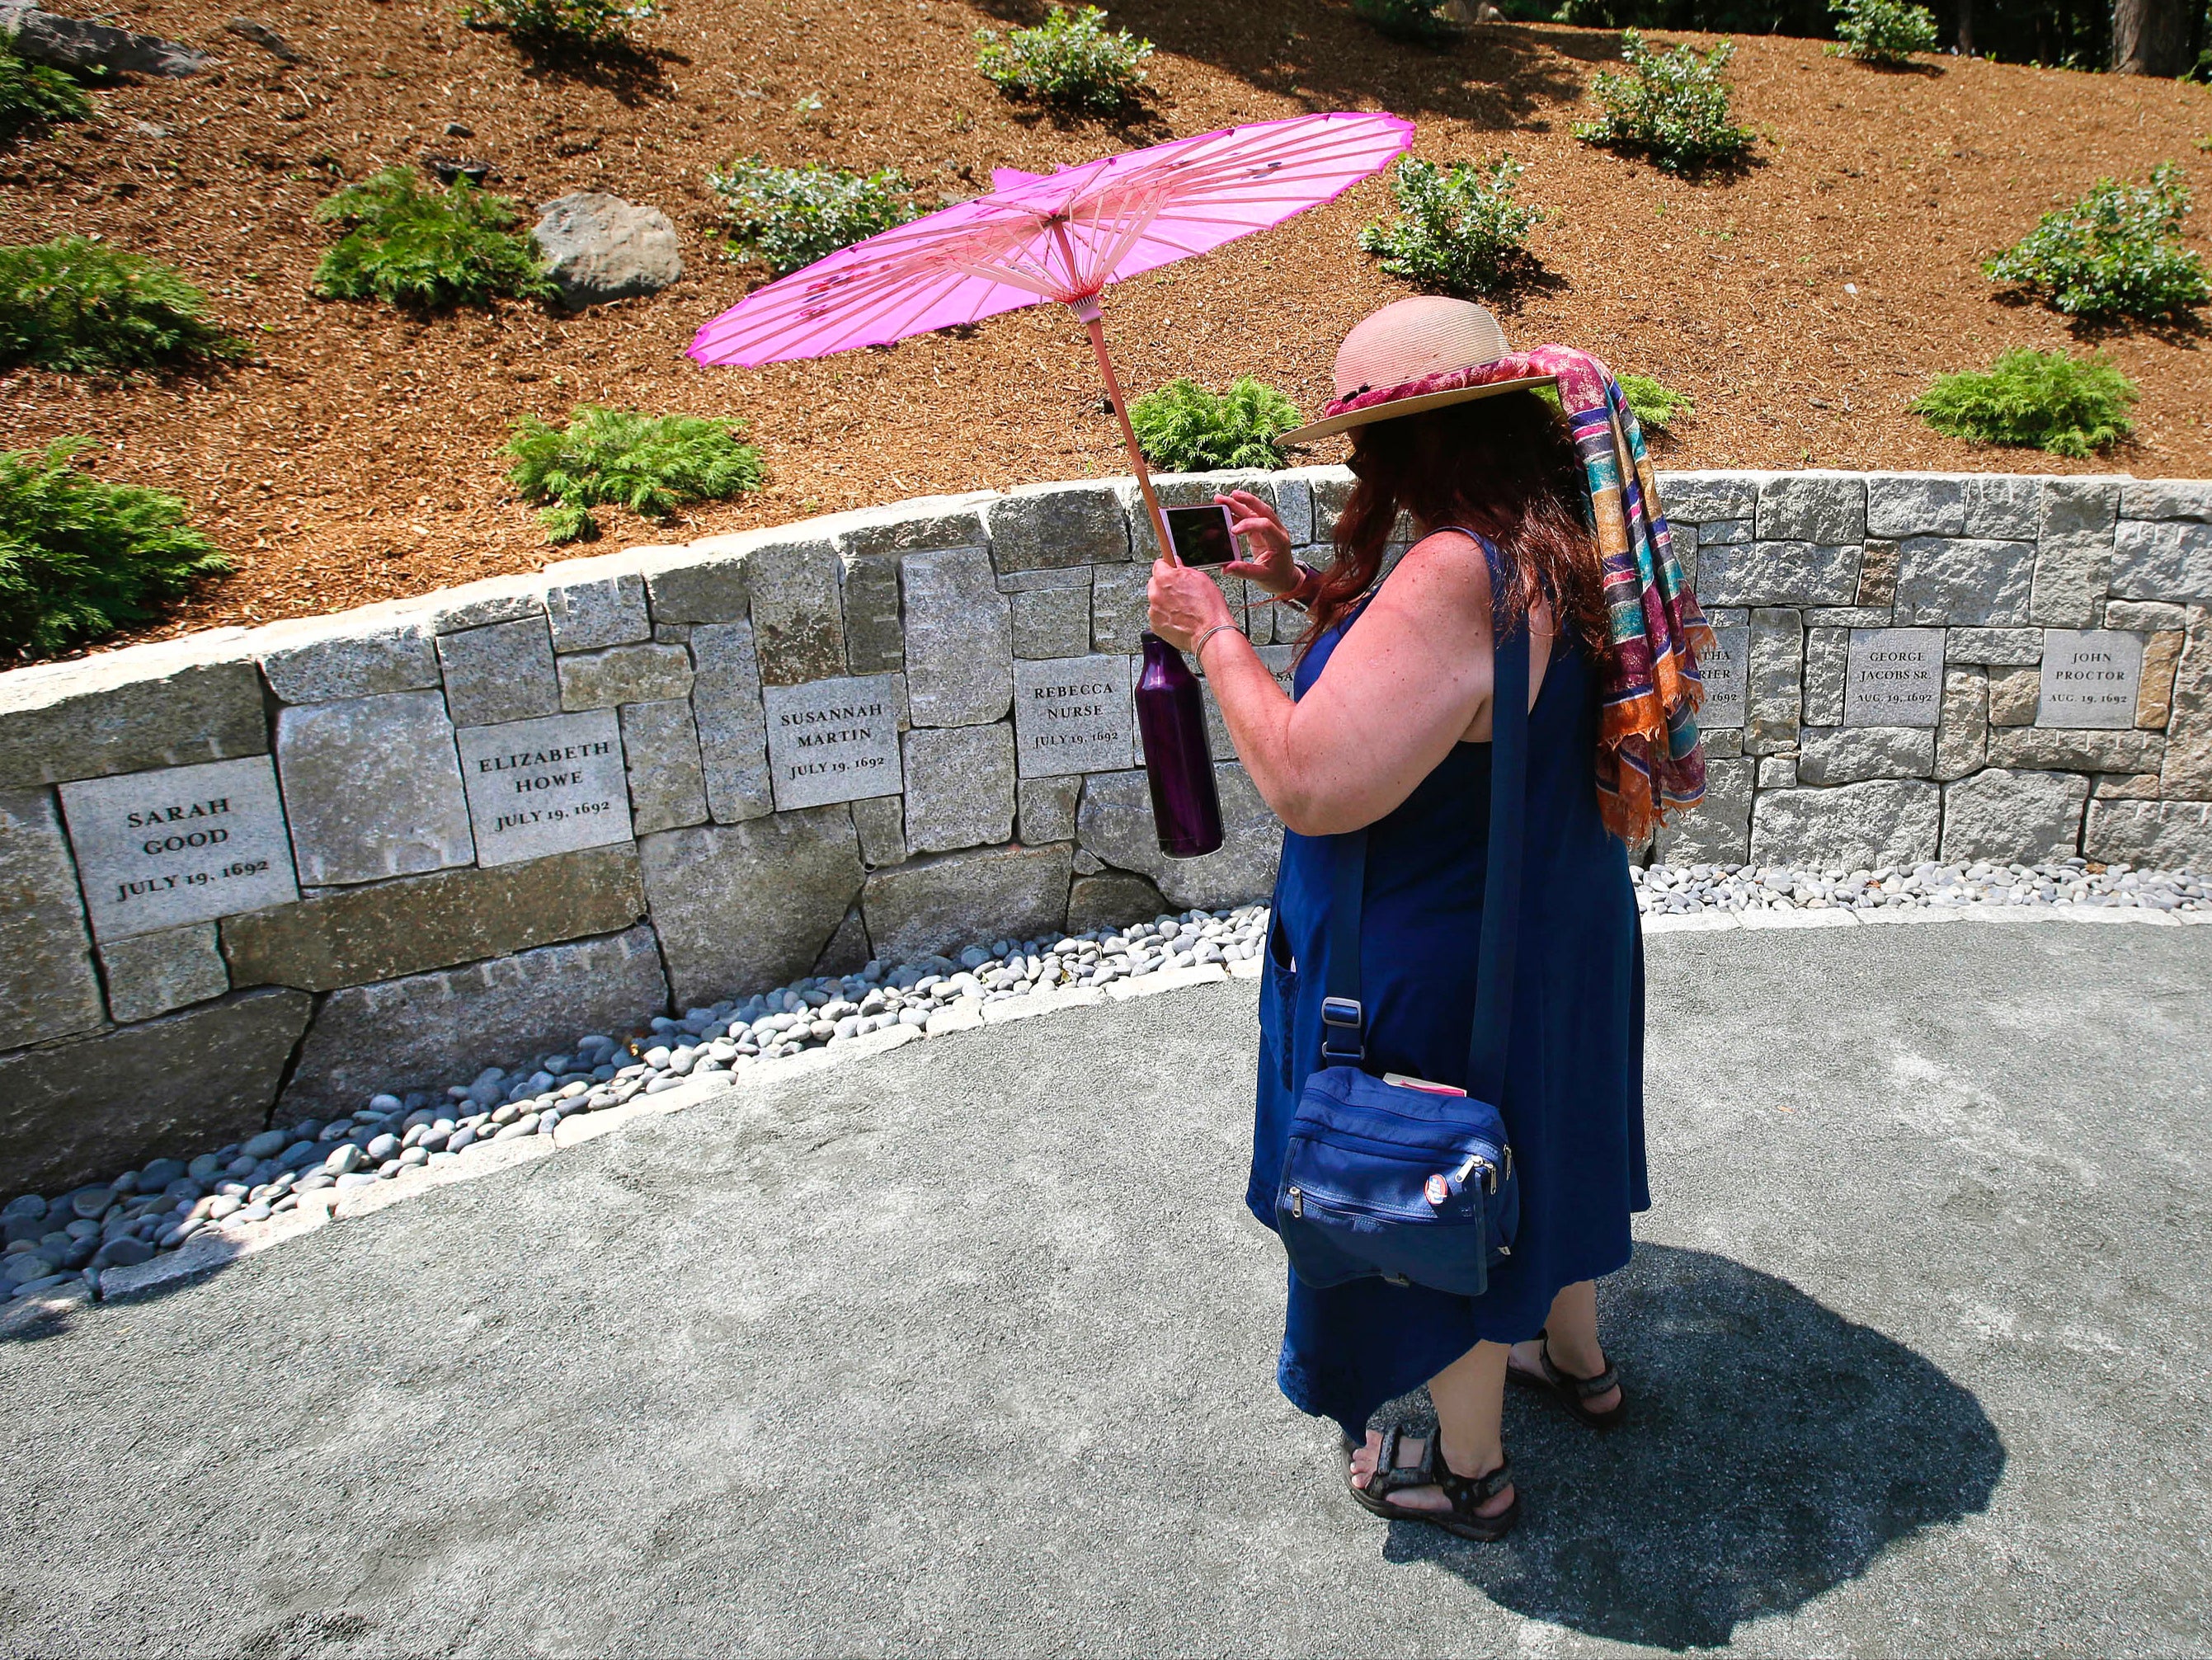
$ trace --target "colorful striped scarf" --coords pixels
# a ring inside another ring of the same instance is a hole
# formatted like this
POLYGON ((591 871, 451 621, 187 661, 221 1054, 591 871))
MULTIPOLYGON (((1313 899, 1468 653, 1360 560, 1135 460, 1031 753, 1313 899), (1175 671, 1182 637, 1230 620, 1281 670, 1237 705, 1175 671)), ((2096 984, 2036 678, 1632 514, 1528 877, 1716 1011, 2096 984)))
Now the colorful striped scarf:
POLYGON ((1443 372, 1398 386, 1363 391, 1327 405, 1328 417, 1386 402, 1529 376, 1553 376, 1585 473, 1602 569, 1610 644, 1600 668, 1602 707, 1595 775, 1601 812, 1607 828, 1633 848, 1641 847, 1668 813, 1694 807, 1705 792, 1705 763, 1696 714, 1705 695, 1697 659, 1716 642, 1675 558, 1639 426, 1611 371, 1587 353, 1557 345, 1543 345, 1480 367, 1443 372))

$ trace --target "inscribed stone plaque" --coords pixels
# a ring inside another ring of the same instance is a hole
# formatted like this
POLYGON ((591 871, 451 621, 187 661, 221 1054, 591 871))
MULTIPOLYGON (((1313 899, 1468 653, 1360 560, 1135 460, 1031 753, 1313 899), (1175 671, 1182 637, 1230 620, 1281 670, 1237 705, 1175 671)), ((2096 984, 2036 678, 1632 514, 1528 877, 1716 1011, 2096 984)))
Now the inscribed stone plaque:
POLYGON ((101 940, 138 935, 288 902, 298 898, 290 845, 272 763, 266 755, 64 783, 58 788, 94 934, 101 940))
POLYGON ((610 708, 457 730, 456 735, 479 865, 491 866, 632 839, 632 825, 617 712, 610 708))
POLYGON ((902 784, 898 736, 898 675, 886 673, 871 676, 834 678, 763 690, 775 806, 779 812, 899 794, 902 784))
POLYGON ((1130 659, 1117 654, 1015 663, 1015 721, 1018 770, 1022 776, 1038 777, 1128 769, 1133 764, 1134 726, 1130 659))
POLYGON ((2114 630, 2079 631, 2051 629, 2045 630, 2037 727, 2083 729, 2129 729, 2134 727, 2145 647, 2142 635, 2114 630))
POLYGON ((1849 647, 1844 716, 1844 726, 1936 727, 1940 714, 1943 682, 1945 635, 1942 629, 1852 629, 1849 647))
POLYGON ((1698 663, 1706 694, 1699 714, 1700 729, 1740 728, 1745 722, 1747 709, 1747 668, 1750 631, 1747 624, 1716 629, 1716 649, 1705 654, 1698 663))

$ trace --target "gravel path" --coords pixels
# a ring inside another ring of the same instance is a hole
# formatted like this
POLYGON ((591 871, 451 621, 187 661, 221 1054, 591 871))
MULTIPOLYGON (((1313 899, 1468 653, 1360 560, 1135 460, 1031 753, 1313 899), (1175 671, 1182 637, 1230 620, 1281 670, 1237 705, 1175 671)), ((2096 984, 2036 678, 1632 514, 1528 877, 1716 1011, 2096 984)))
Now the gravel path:
POLYGON ((1531 1516, 1503 1548, 1370 1520, 1335 1492, 1330 1432, 1291 1414, 1273 1390, 1281 1257, 1240 1211, 1255 988, 1237 982, 970 1032, 749 1090, 298 1240, 161 1297, 65 1316, 0 1347, 0 1490, 10 1494, 0 1653, 294 1655, 1595 1652, 1617 1643, 1786 1654, 2200 1651, 2212 1643, 2196 1412, 2209 1340, 2197 1292, 2212 1266, 2202 1195, 2212 1152, 2212 931, 2046 926, 1680 934, 1651 943, 1653 1186, 1637 1263, 1605 1292, 1637 1425, 1601 1441, 1518 1396, 1508 1424, 1531 1516))

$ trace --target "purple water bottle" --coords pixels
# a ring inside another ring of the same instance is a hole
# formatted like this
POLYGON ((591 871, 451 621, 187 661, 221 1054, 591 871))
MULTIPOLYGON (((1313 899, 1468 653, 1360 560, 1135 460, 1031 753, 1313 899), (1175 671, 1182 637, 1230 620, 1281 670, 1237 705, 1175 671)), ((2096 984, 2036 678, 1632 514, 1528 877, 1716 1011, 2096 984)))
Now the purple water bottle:
POLYGON ((1223 846, 1224 830, 1200 684, 1177 650, 1149 631, 1141 635, 1145 665, 1135 690, 1136 715, 1142 740, 1159 847, 1172 858, 1191 858, 1211 853, 1223 846))

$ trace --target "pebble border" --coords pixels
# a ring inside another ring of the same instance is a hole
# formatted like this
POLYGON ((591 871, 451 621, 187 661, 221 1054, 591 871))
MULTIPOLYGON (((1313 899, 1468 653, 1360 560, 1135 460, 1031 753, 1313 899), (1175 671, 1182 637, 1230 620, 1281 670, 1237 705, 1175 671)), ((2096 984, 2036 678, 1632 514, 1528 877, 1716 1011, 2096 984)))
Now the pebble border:
MULTIPOLYGON (((2 1336, 93 1300, 122 1300, 210 1270, 335 1220, 365 1215, 432 1187, 471 1179, 593 1139, 636 1118, 696 1106, 741 1083, 767 1083, 942 1034, 1260 974, 1268 910, 1252 904, 1045 940, 999 941, 888 969, 872 962, 859 975, 807 977, 767 993, 652 1020, 627 1041, 592 1034, 525 1072, 493 1067, 439 1093, 379 1094, 353 1115, 270 1131, 189 1161, 165 1159, 54 1198, 21 1195, 0 1211, 7 1243, 0 1278, 13 1292, 0 1310, 2 1336)), ((2071 860, 2057 864, 1941 866, 1812 873, 1749 866, 1658 866, 1632 871, 1645 933, 1964 921, 2212 923, 2212 880, 2189 872, 2141 872, 2071 860)))

